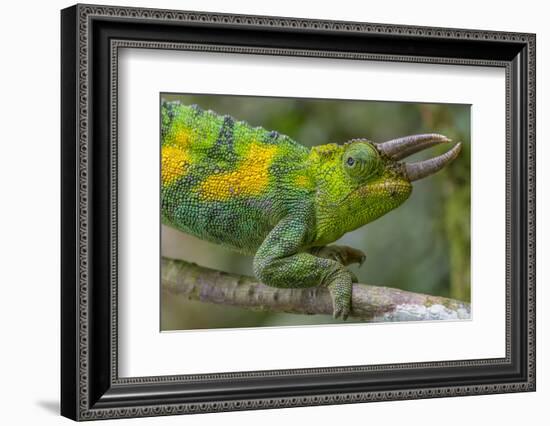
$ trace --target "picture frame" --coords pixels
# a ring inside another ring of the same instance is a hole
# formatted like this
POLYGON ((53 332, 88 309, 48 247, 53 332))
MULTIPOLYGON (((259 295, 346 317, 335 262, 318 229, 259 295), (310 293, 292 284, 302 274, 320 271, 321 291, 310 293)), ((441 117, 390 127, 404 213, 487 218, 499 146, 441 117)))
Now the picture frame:
POLYGON ((535 34, 256 16, 89 5, 78 4, 61 11, 61 113, 61 226, 61 414, 74 420, 85 420, 305 406, 532 391, 535 385, 535 34), (311 368, 126 377, 119 377, 118 259, 125 254, 118 251, 119 203, 117 132, 117 91, 123 77, 117 73, 117 56, 121 48, 165 50, 189 49, 246 55, 252 53, 276 58, 288 55, 326 59, 493 67, 505 70, 506 136, 506 173, 494 179, 506 186, 505 271, 505 357, 367 365, 327 365, 320 368, 311 368))

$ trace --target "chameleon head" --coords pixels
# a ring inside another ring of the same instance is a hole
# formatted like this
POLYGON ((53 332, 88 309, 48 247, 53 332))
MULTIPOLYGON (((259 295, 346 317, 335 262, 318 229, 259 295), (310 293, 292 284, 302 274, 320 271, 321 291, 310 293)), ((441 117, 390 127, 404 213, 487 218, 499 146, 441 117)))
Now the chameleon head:
POLYGON ((341 220, 342 231, 347 232, 372 221, 401 205, 409 196, 412 190, 412 182, 431 175, 442 169, 459 155, 462 144, 458 143, 443 154, 426 160, 408 163, 401 160, 411 155, 436 145, 452 142, 444 136, 437 134, 421 134, 397 139, 377 144, 364 139, 357 139, 350 141, 343 146, 340 162, 340 172, 345 184, 340 187, 345 189, 339 198, 338 205, 338 215, 341 220))

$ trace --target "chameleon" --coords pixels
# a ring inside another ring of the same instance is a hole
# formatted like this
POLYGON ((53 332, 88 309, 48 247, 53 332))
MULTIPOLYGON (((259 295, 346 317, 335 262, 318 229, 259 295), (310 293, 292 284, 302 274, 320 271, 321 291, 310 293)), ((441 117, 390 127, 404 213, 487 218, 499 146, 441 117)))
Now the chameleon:
POLYGON ((365 262, 365 253, 355 248, 331 244, 345 234, 371 222, 401 205, 411 194, 412 182, 431 175, 445 167, 459 155, 462 146, 458 142, 443 154, 426 160, 408 163, 400 161, 413 154, 436 145, 453 142, 445 136, 434 133, 408 136, 379 143, 363 138, 353 139, 342 144, 330 143, 307 148, 286 135, 259 127, 254 127, 243 121, 192 105, 163 101, 161 105, 161 223, 183 232, 253 257, 253 273, 265 285, 281 288, 299 288, 326 286, 331 294, 334 318, 346 319, 351 312, 352 288, 357 279, 347 266, 365 262))

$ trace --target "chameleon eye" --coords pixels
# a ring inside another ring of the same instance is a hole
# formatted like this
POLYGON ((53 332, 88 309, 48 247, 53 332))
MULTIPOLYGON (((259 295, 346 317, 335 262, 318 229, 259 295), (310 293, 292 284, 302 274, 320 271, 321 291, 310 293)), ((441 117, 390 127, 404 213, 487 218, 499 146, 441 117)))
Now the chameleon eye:
POLYGON ((348 175, 352 178, 362 180, 367 179, 378 171, 380 164, 380 159, 377 151, 369 144, 362 143, 358 144, 355 144, 349 147, 343 159, 343 164, 348 175))

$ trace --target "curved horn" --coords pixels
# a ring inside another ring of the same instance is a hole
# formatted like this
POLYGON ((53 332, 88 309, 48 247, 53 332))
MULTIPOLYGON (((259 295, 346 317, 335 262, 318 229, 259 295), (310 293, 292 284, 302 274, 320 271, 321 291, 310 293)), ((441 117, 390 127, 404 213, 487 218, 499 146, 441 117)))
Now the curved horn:
POLYGON ((457 143, 452 149, 443 154, 433 158, 422 161, 411 163, 405 163, 405 172, 408 180, 412 182, 433 174, 440 170, 455 159, 461 151, 461 143, 457 143))
POLYGON ((442 143, 452 142, 451 140, 444 136, 439 134, 420 134, 400 138, 377 144, 378 150, 394 160, 399 160, 409 156, 420 151, 442 143))

